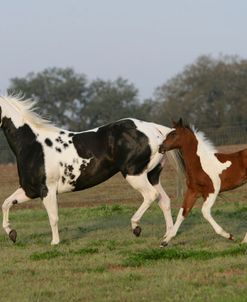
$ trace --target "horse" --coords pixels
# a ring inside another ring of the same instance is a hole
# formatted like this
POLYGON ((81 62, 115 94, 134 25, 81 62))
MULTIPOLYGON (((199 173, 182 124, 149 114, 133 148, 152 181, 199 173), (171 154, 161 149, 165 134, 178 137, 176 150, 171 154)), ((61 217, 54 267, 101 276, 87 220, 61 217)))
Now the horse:
MULTIPOLYGON (((91 130, 76 132, 61 129, 39 115, 35 110, 36 102, 32 99, 25 99, 19 96, 11 95, 0 96, 0 125, 9 145, 16 157, 19 180, 19 188, 2 203, 3 220, 3 227, 11 240, 16 243, 17 233, 11 226, 9 220, 9 210, 13 205, 20 204, 35 198, 41 198, 47 212, 52 233, 51 245, 55 245, 59 243, 57 194, 66 192, 83 190, 100 184, 119 172, 133 188, 140 192, 143 198, 143 202, 131 219, 131 225, 134 235, 140 236, 141 230, 139 223, 142 216, 156 199, 163 213, 166 222, 167 232, 172 228, 173 224, 170 207, 170 199, 162 187, 160 181, 160 175, 166 160, 163 154, 159 153, 159 147, 171 128, 154 123, 128 118, 122 119, 91 130)), ((178 162, 175 152, 168 154, 168 160, 177 166, 178 162)))
MULTIPOLYGON (((210 141, 206 139, 204 134, 187 125, 184 125, 181 118, 177 123, 174 123, 174 129, 167 136, 160 147, 160 152, 163 153, 175 149, 179 149, 183 158, 186 175, 187 190, 185 193, 183 203, 178 213, 176 221, 174 225, 171 229, 164 237, 161 246, 166 246, 171 239, 176 235, 181 224, 188 215, 190 211, 193 207, 198 197, 202 197, 204 201, 202 208, 203 217, 210 223, 216 233, 228 239, 233 240, 233 235, 225 231, 213 218, 211 214, 211 209, 215 202, 217 195, 221 192, 231 190, 244 184, 247 180, 247 149, 228 154, 218 153, 216 149, 210 141)), ((247 232, 242 242, 247 244, 247 232)))

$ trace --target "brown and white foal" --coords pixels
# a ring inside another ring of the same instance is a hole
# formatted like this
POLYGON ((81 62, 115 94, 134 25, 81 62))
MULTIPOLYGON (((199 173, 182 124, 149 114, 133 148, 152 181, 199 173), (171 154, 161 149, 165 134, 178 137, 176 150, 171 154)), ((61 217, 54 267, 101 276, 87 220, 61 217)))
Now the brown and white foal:
MULTIPOLYGON (((174 126, 175 130, 172 130, 167 136, 160 147, 160 152, 163 153, 169 150, 179 148, 182 154, 185 166, 187 189, 184 197, 183 204, 178 214, 175 224, 168 234, 165 235, 161 244, 162 246, 166 246, 171 239, 175 236, 182 222, 188 215, 195 203, 198 197, 203 197, 204 201, 202 208, 202 213, 204 217, 211 225, 217 234, 232 240, 233 236, 222 228, 213 218, 211 214, 211 209, 219 192, 230 190, 242 185, 247 181, 247 149, 242 150, 234 153, 228 154, 218 153, 214 146, 205 138, 203 133, 196 131, 190 127, 184 126, 181 118, 174 126)), ((247 244, 247 232, 242 242, 247 244)))

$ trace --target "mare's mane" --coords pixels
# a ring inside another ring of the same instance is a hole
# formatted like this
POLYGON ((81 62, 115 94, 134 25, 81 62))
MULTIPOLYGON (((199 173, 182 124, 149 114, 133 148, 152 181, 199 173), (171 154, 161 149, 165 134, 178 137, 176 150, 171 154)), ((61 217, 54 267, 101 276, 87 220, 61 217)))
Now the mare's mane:
MULTIPOLYGON (((43 118, 37 113, 35 111, 37 108, 37 103, 35 100, 28 98, 30 99, 24 99, 24 97, 19 95, 7 95, 5 96, 0 96, 0 107, 1 105, 4 109, 4 106, 8 106, 8 107, 12 112, 12 110, 16 112, 22 116, 24 122, 33 126, 37 128, 40 128, 48 130, 57 130, 58 128, 49 121, 43 118)), ((10 113, 8 109, 8 111, 9 115, 10 113)))

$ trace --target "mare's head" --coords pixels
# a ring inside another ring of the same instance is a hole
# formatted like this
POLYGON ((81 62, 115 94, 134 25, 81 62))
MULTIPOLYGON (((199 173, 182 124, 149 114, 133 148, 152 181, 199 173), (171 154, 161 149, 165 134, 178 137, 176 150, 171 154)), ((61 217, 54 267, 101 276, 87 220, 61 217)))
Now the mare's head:
POLYGON ((185 126, 183 123, 182 119, 180 118, 178 122, 173 122, 173 130, 167 134, 166 138, 160 146, 159 151, 160 153, 164 153, 167 151, 174 149, 179 149, 181 148, 190 141, 189 139, 193 134, 193 132, 189 126, 185 126))

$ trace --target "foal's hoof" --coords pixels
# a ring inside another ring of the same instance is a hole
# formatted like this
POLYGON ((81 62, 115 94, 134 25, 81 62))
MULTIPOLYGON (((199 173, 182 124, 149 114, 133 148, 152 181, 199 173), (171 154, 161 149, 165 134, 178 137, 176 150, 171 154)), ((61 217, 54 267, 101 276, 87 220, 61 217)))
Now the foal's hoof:
POLYGON ((9 237, 15 244, 17 236, 17 232, 13 229, 14 230, 11 230, 9 234, 9 237))
POLYGON ((231 233, 228 239, 233 241, 234 239, 234 237, 231 233))
POLYGON ((139 237, 141 233, 141 227, 140 226, 136 226, 134 230, 133 228, 133 234, 137 237, 139 237))
POLYGON ((168 243, 164 241, 162 243, 161 241, 160 247, 163 248, 169 245, 168 244, 168 243))

